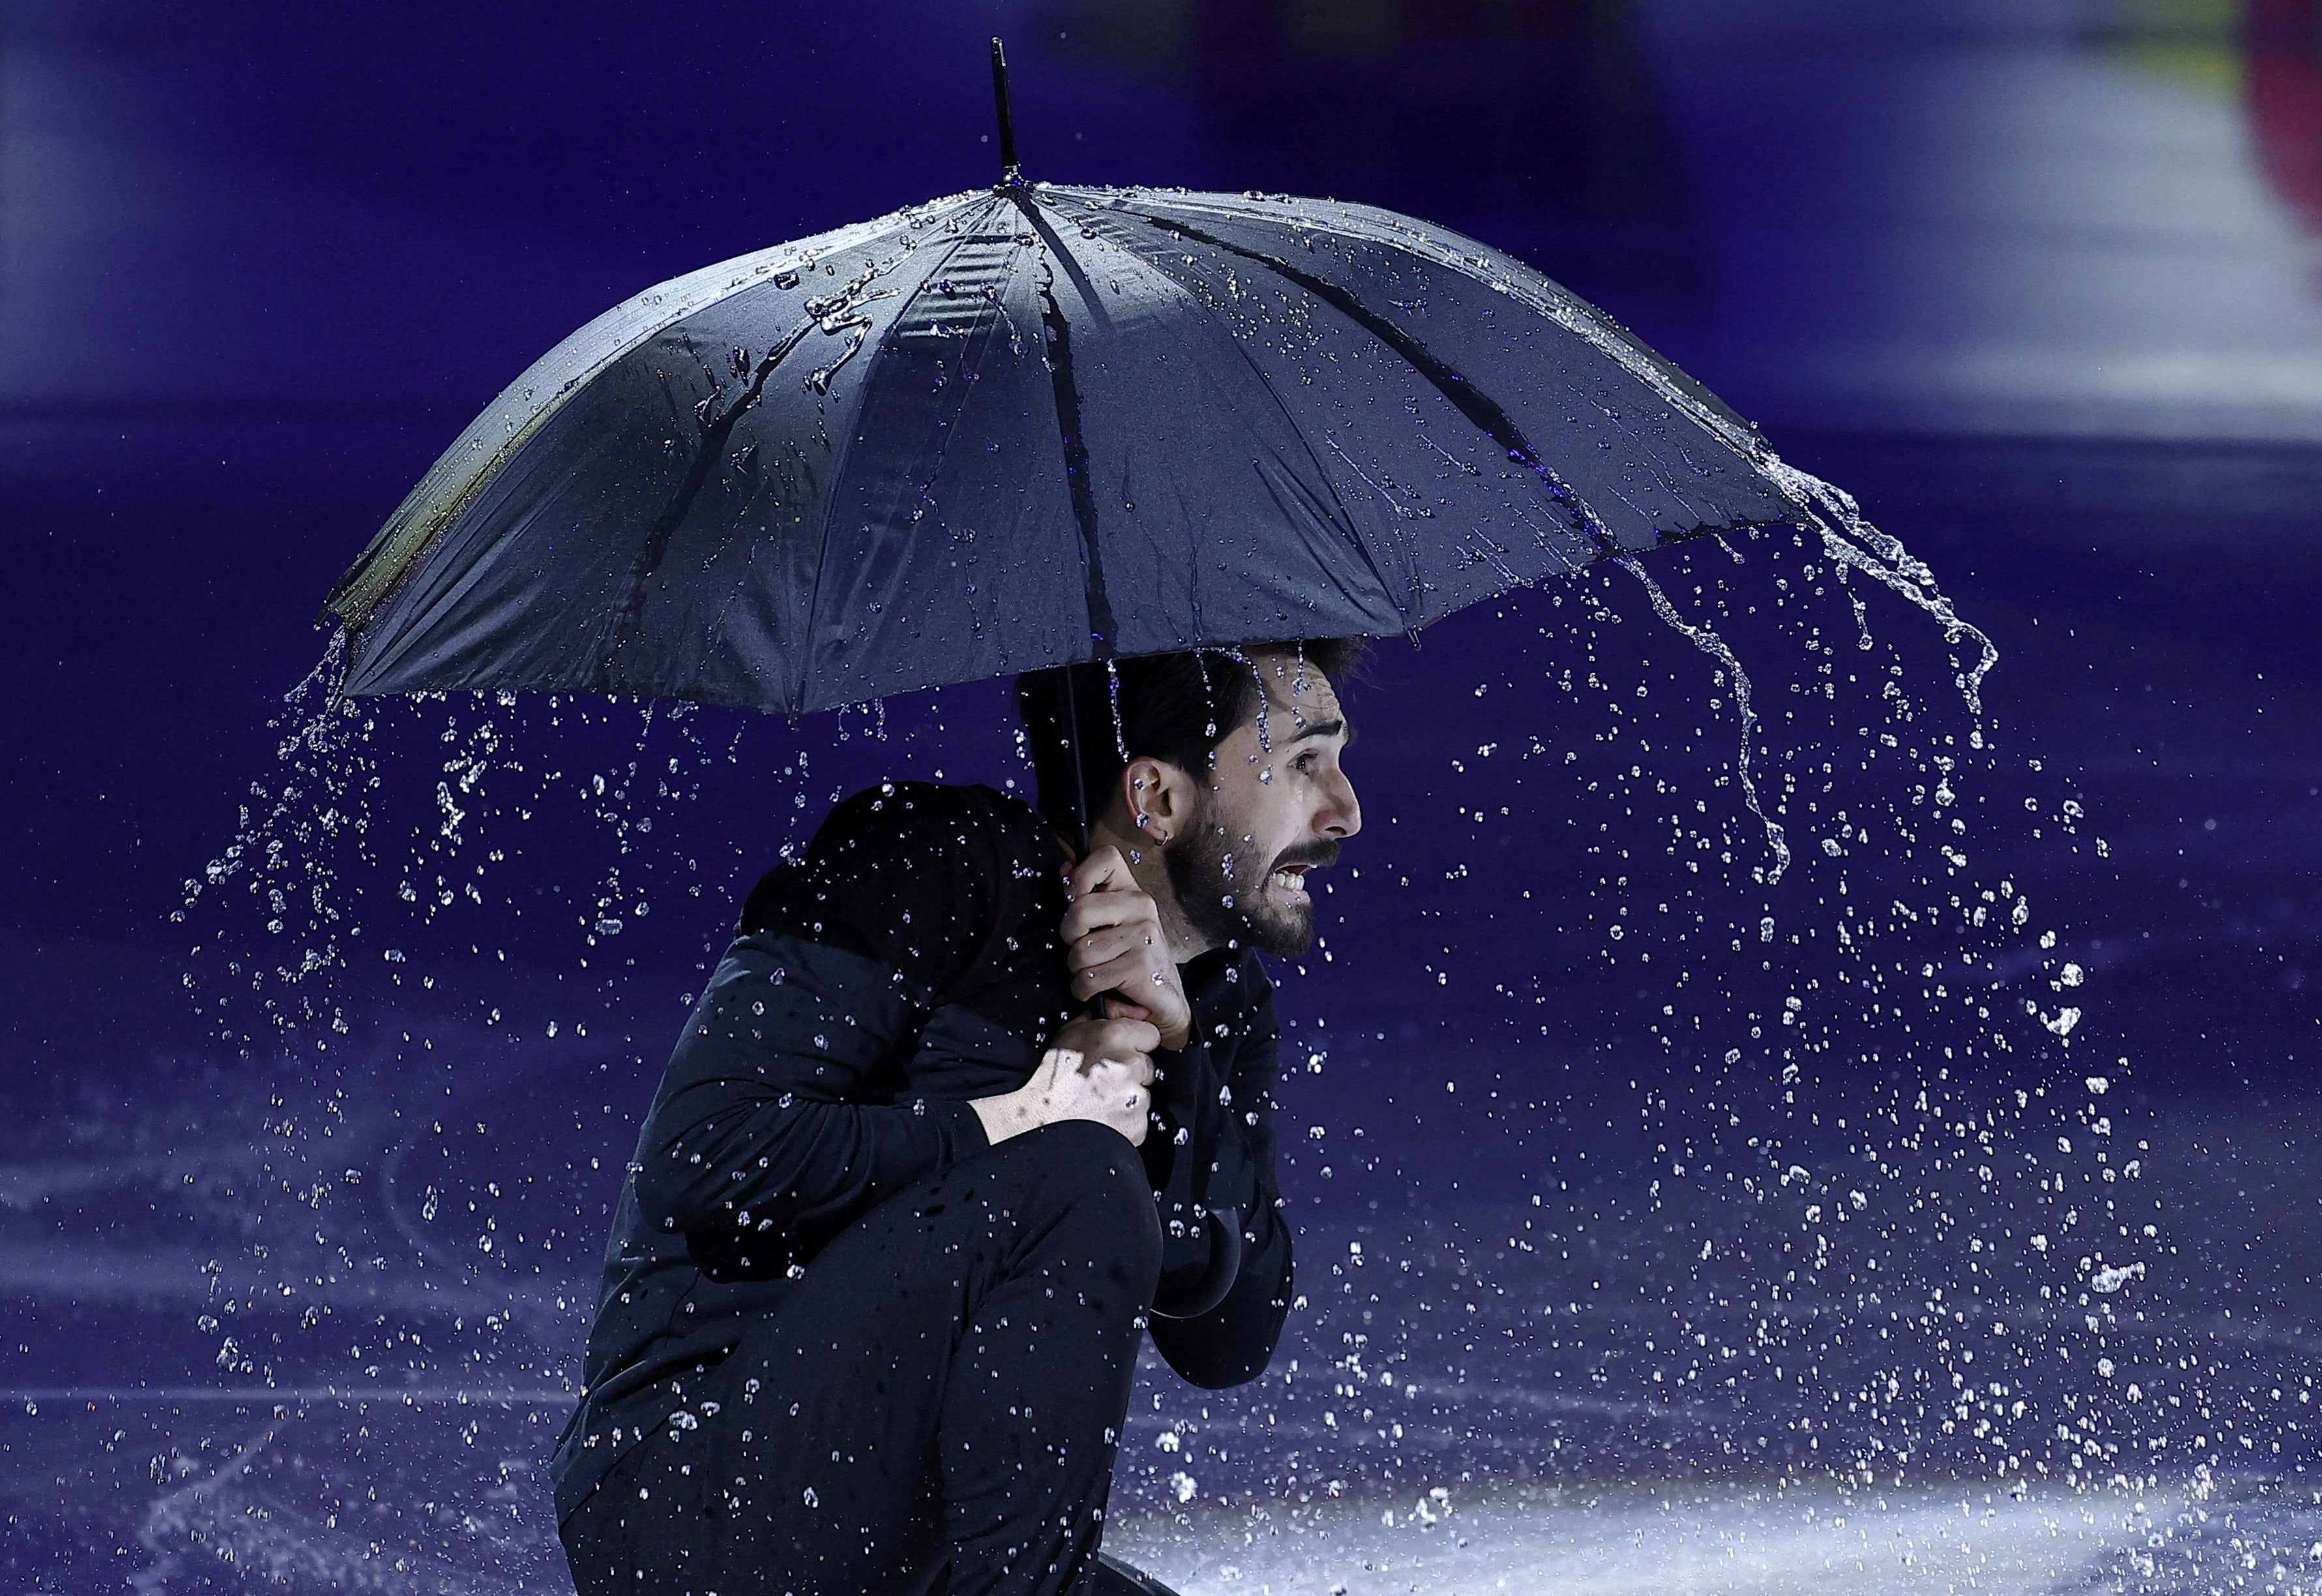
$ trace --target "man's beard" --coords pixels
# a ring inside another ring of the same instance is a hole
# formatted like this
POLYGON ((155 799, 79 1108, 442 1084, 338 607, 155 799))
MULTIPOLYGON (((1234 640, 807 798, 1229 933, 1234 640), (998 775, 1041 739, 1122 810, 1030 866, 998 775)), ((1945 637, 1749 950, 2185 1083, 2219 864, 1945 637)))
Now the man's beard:
POLYGON ((1260 861, 1235 842, 1231 827, 1216 824, 1212 803, 1204 796, 1184 836, 1164 851, 1164 862, 1181 912, 1193 931, 1214 945, 1239 942, 1278 958, 1294 958, 1305 953, 1314 938, 1312 899, 1287 906, 1271 899, 1265 889, 1274 871, 1291 865, 1328 865, 1336 862, 1339 845, 1330 840, 1294 847, 1269 860, 1260 861))

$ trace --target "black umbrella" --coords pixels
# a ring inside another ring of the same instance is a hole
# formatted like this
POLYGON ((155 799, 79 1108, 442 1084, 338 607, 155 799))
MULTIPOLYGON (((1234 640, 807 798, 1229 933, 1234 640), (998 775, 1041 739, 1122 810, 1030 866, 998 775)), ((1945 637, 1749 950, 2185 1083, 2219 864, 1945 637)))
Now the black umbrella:
MULTIPOLYGON (((1028 184, 1017 169, 1001 52, 993 41, 1003 171, 1000 184, 713 266, 650 288, 579 330, 513 383, 443 455, 328 597, 350 643, 342 692, 534 689, 681 698, 796 714, 1033 668, 1294 638, 1402 634, 1510 588, 1695 536, 1792 523, 1820 532, 1829 552, 1956 622, 1924 567, 1858 520, 1844 496, 1778 461, 1751 426, 1607 316, 1513 258, 1440 228, 1375 207, 1286 196, 1028 184)), ((1738 662, 1652 590, 1657 607, 1739 673, 1738 662)), ((1239 1227, 1225 1222, 1220 1262, 1230 1282, 1239 1227)))
POLYGON ((1445 230, 1375 207, 1307 199, 1026 183, 1015 169, 1001 78, 1003 181, 659 284, 591 322, 535 363, 473 422, 402 505, 327 600, 352 640, 346 692, 526 688, 667 697, 797 713, 1045 665, 1294 636, 1403 634, 1512 586, 1693 535, 1816 517, 1813 482, 1782 468, 1747 424, 1607 317, 1518 260, 1445 230))
POLYGON ((475 420, 416 488, 326 601, 350 639, 343 692, 536 689, 681 698, 797 714, 927 687, 1111 657, 1303 637, 1404 634, 1512 587, 1692 536, 1790 522, 1821 531, 1829 552, 1956 622, 1923 567, 1857 519, 1843 495, 1778 461, 1750 424, 1604 315, 1511 256, 1380 208, 1309 199, 1026 183, 1017 169, 1001 50, 993 43, 1004 175, 1000 184, 707 268, 653 287, 592 321, 540 360, 475 420))

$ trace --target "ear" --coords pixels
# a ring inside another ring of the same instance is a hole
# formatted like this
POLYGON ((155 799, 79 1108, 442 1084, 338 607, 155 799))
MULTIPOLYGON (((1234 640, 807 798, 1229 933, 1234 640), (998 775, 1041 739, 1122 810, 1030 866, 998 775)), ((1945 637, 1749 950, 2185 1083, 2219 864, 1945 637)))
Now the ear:
POLYGON ((1123 769, 1115 798, 1123 811, 1126 831, 1143 831, 1158 847, 1181 837, 1196 802, 1197 791, 1192 778, 1177 765, 1149 756, 1138 756, 1123 769))

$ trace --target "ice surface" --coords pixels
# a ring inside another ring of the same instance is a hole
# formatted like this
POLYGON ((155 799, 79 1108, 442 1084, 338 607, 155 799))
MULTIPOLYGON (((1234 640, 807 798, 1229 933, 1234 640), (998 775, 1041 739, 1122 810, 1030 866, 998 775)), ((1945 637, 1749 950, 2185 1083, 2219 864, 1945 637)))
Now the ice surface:
POLYGON ((1440 1504, 1349 1497, 1275 1515, 1253 1528, 1246 1515, 1209 1511, 1184 1526, 1133 1523, 1111 1543, 1120 1555, 1193 1596, 1221 1592, 1278 1596, 1377 1596, 1416 1590, 1456 1596, 1504 1591, 1552 1596, 1748 1593, 1976 1592, 2023 1596, 2092 1588, 2181 1511, 2178 1499, 2116 1500, 1920 1489, 1872 1499, 1773 1487, 1709 1491, 1696 1488, 1581 1490, 1554 1486, 1491 1489, 1440 1504))
MULTIPOLYGON (((1299 1204, 1302 1307, 1272 1372, 1239 1392, 1195 1392, 1147 1359, 1122 1443, 1110 1546, 1197 1593, 1278 1591, 2311 1591, 2322 1569, 2322 1463, 2314 1441, 2311 1264, 2296 1250, 2253 1248, 2277 1207, 2312 1208, 2322 1187, 2269 1124, 2187 1124, 2153 1154, 2171 1208, 2201 1222, 2165 1279, 2131 1283, 2107 1354, 2145 1385, 2137 1426, 2107 1432, 2120 1452, 2078 1479, 1998 1480, 1936 1393, 1900 1426, 1848 1400, 1877 1369, 1935 1363, 1934 1331, 1869 1312, 1857 1291, 1806 1283, 1784 1306, 1810 1373, 1769 1361, 1760 1266, 1790 1224, 1769 1208, 1733 1217, 1701 1259, 1704 1212, 1648 1189, 1649 1170, 1530 1202, 1347 1222, 1305 1181, 1299 1204)), ((14 1355, 0 1401, 0 1477, 12 1520, 0 1534, 0 1590, 65 1596, 133 1580, 143 1591, 561 1591, 542 1462, 568 1408, 604 1178, 635 1126, 587 1103, 543 1112, 547 1079, 360 1068, 291 1090, 164 1074, 114 1115, 33 1129, 1 1175, 0 1273, 14 1355), (352 1106, 320 1145, 228 1132, 236 1122, 321 1122, 337 1090, 352 1106)), ((2052 1358, 2007 1363, 2004 1341, 1975 1336, 2011 1393, 2052 1407, 2085 1376, 2052 1358)))

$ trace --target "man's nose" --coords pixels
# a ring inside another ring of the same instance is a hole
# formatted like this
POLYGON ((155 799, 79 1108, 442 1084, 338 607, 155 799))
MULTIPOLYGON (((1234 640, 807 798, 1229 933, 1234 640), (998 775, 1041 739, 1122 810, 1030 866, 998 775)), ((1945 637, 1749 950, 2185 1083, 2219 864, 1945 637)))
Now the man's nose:
POLYGON ((1318 818, 1322 834, 1334 839, 1342 840, 1357 834, 1361 828, 1360 806, 1351 781, 1340 772, 1330 794, 1329 804, 1318 818))

